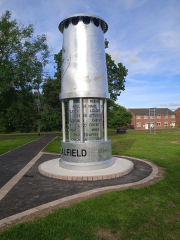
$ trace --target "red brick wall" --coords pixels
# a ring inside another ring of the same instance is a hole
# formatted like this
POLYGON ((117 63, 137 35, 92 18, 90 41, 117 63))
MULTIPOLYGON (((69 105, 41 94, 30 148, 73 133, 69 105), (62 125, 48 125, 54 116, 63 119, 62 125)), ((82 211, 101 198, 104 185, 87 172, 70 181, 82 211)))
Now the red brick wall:
POLYGON ((180 127, 180 108, 179 108, 173 112, 177 113, 176 114, 176 125, 179 125, 180 127))
MULTIPOLYGON (((163 125, 165 124, 163 123, 167 122, 169 127, 170 125, 171 123, 176 121, 176 116, 175 114, 175 119, 174 117, 173 119, 171 115, 168 115, 168 119, 167 117, 166 119, 164 115, 161 115, 159 120, 158 116, 155 116, 156 129, 160 129, 165 128, 167 127, 163 125), (157 125, 157 123, 160 123, 160 126, 157 125)), ((132 122, 131 124, 135 126, 133 127, 138 130, 138 129, 141 130, 145 129, 145 124, 149 122, 149 117, 148 115, 148 119, 144 119, 144 115, 141 115, 139 120, 138 118, 137 120, 137 115, 136 117, 133 113, 132 122), (137 127, 138 122, 139 123, 142 125, 139 127, 137 127)), ((154 127, 154 119, 150 119, 150 121, 153 125, 154 127)), ((179 122, 180 120, 180 108, 179 110, 179 122)), ((149 123, 148 125, 148 130, 149 128, 149 123)), ((177 126, 177 123, 176 124, 177 126)), ((179 124, 180 126, 180 123, 179 124)))

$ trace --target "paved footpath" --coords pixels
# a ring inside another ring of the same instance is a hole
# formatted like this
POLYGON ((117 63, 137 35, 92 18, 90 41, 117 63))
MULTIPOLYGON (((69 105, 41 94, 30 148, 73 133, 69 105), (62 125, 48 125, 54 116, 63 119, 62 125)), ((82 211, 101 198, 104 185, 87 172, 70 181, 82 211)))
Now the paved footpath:
POLYGON ((57 136, 55 135, 46 135, 36 140, 24 145, 9 152, 0 156, 0 189, 7 182, 16 174, 32 159, 51 141, 57 136))
POLYGON ((153 178, 157 176, 158 171, 152 164, 136 159, 122 156, 134 163, 134 169, 128 174, 124 176, 116 178, 97 181, 69 181, 50 178, 39 173, 38 166, 45 161, 57 158, 60 158, 60 154, 54 154, 42 153, 41 150, 51 141, 57 136, 55 135, 46 135, 46 136, 27 144, 12 151, 0 156, 0 227, 5 222, 7 223, 18 218, 30 213, 41 210, 67 200, 75 198, 79 196, 89 195, 94 192, 100 192, 104 189, 110 189, 118 190, 120 185, 121 186, 131 187, 131 184, 138 184, 146 179, 152 180, 153 178))

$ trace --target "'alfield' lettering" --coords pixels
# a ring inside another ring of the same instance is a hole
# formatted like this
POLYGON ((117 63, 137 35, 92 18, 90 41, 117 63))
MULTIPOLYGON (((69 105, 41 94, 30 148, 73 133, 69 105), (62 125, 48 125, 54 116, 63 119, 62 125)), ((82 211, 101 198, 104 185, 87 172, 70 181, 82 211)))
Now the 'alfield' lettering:
POLYGON ((85 157, 87 155, 87 151, 84 149, 63 149, 62 147, 61 152, 61 154, 65 156, 80 157, 85 157))

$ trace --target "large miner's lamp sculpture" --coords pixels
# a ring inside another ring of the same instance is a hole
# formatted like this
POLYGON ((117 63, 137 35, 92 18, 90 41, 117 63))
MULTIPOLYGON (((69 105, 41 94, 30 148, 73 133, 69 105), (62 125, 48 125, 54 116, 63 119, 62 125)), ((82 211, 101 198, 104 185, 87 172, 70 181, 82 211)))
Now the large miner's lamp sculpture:
POLYGON ((112 166, 114 162, 111 153, 111 141, 107 137, 107 99, 109 98, 108 87, 104 41, 104 33, 108 30, 108 25, 103 19, 93 15, 87 14, 76 14, 64 19, 59 25, 59 31, 63 34, 62 61, 61 74, 62 74, 60 99, 62 102, 62 119, 63 139, 61 143, 61 158, 59 164, 62 168, 74 170, 94 170, 106 168, 112 166), (66 140, 65 111, 68 111, 68 137, 66 140), (65 101, 67 101, 68 109, 65 109, 65 101))

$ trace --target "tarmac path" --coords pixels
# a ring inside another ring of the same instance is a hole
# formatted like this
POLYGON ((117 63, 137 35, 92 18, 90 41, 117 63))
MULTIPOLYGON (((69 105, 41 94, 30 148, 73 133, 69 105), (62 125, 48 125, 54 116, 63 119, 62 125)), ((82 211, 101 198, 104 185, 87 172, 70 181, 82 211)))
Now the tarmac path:
POLYGON ((51 141, 57 136, 55 135, 46 135, 34 141, 33 141, 13 150, 2 155, 0 155, 0 189, 7 182, 16 174, 32 159, 51 141))

